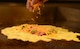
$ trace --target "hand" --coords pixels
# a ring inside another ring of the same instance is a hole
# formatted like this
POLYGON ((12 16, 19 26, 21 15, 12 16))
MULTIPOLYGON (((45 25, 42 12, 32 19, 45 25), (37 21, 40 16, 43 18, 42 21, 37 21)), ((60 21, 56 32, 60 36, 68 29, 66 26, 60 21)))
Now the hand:
POLYGON ((34 12, 34 10, 39 11, 40 10, 40 6, 43 6, 44 4, 47 0, 27 0, 27 2, 26 6, 30 11, 34 12))

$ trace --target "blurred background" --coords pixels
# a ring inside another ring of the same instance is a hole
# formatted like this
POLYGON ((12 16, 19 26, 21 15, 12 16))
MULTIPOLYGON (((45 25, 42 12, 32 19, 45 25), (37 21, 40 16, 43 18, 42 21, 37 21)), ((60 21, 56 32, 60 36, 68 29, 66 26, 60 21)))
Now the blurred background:
MULTIPOLYGON (((0 2, 13 2, 24 3, 27 1, 25 0, 0 0, 0 2)), ((59 2, 65 1, 63 2, 74 1, 80 1, 80 0, 48 0, 47 4, 48 3, 59 2)))

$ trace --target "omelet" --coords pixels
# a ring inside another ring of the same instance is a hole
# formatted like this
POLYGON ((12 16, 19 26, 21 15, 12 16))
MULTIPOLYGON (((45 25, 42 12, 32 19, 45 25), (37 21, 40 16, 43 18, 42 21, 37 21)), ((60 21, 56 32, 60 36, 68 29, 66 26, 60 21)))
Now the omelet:
POLYGON ((70 31, 67 29, 61 28, 63 27, 58 27, 50 25, 45 25, 31 24, 21 24, 21 25, 9 27, 2 29, 1 32, 3 35, 7 36, 8 39, 12 39, 21 40, 25 42, 25 41, 34 42, 42 41, 49 42, 53 39, 56 40, 60 40, 73 41, 71 40, 78 42, 80 42, 79 38, 76 37, 79 36, 80 36, 80 34, 79 33, 75 33, 70 31))

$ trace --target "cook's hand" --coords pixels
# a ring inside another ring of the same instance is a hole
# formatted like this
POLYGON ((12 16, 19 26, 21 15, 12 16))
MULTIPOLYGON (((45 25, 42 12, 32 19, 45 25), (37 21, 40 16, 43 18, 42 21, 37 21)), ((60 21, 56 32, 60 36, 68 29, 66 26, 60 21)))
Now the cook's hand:
POLYGON ((35 9, 36 11, 40 10, 40 6, 44 6, 42 5, 48 0, 27 0, 27 2, 26 6, 29 10, 33 12, 35 9))

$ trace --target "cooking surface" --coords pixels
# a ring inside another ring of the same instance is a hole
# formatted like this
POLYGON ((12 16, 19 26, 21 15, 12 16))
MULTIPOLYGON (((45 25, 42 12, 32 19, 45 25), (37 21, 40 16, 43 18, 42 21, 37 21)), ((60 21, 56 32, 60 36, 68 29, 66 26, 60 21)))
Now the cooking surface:
MULTIPOLYGON (((31 23, 46 24, 46 25, 49 24, 49 25, 52 24, 50 25, 60 26, 68 29, 72 31, 79 32, 80 32, 80 25, 79 27, 80 23, 80 19, 79 21, 80 17, 80 4, 46 4, 46 5, 45 7, 41 9, 42 13, 42 15, 37 15, 36 13, 32 13, 28 11, 25 7, 25 5, 21 4, 10 3, 6 3, 4 4, 0 4, 0 28, 1 26, 0 30, 3 28, 15 25, 17 25, 25 23, 31 23), (35 21, 34 21, 30 18, 34 18, 35 21), (38 16, 38 18, 35 17, 38 16)), ((4 36, 1 34, 0 35, 0 49, 80 49, 80 43, 74 42, 72 41, 68 42, 63 40, 61 41, 52 40, 52 41, 47 43, 47 42, 40 41, 36 43, 25 42, 14 40, 9 40, 4 36)))
POLYGON ((0 49, 80 49, 80 43, 72 42, 60 41, 54 41, 54 40, 48 43, 44 42, 40 41, 42 42, 32 43, 19 41, 13 40, 15 41, 11 40, 8 40, 6 44, 4 44, 0 45, 1 46, 0 49))

